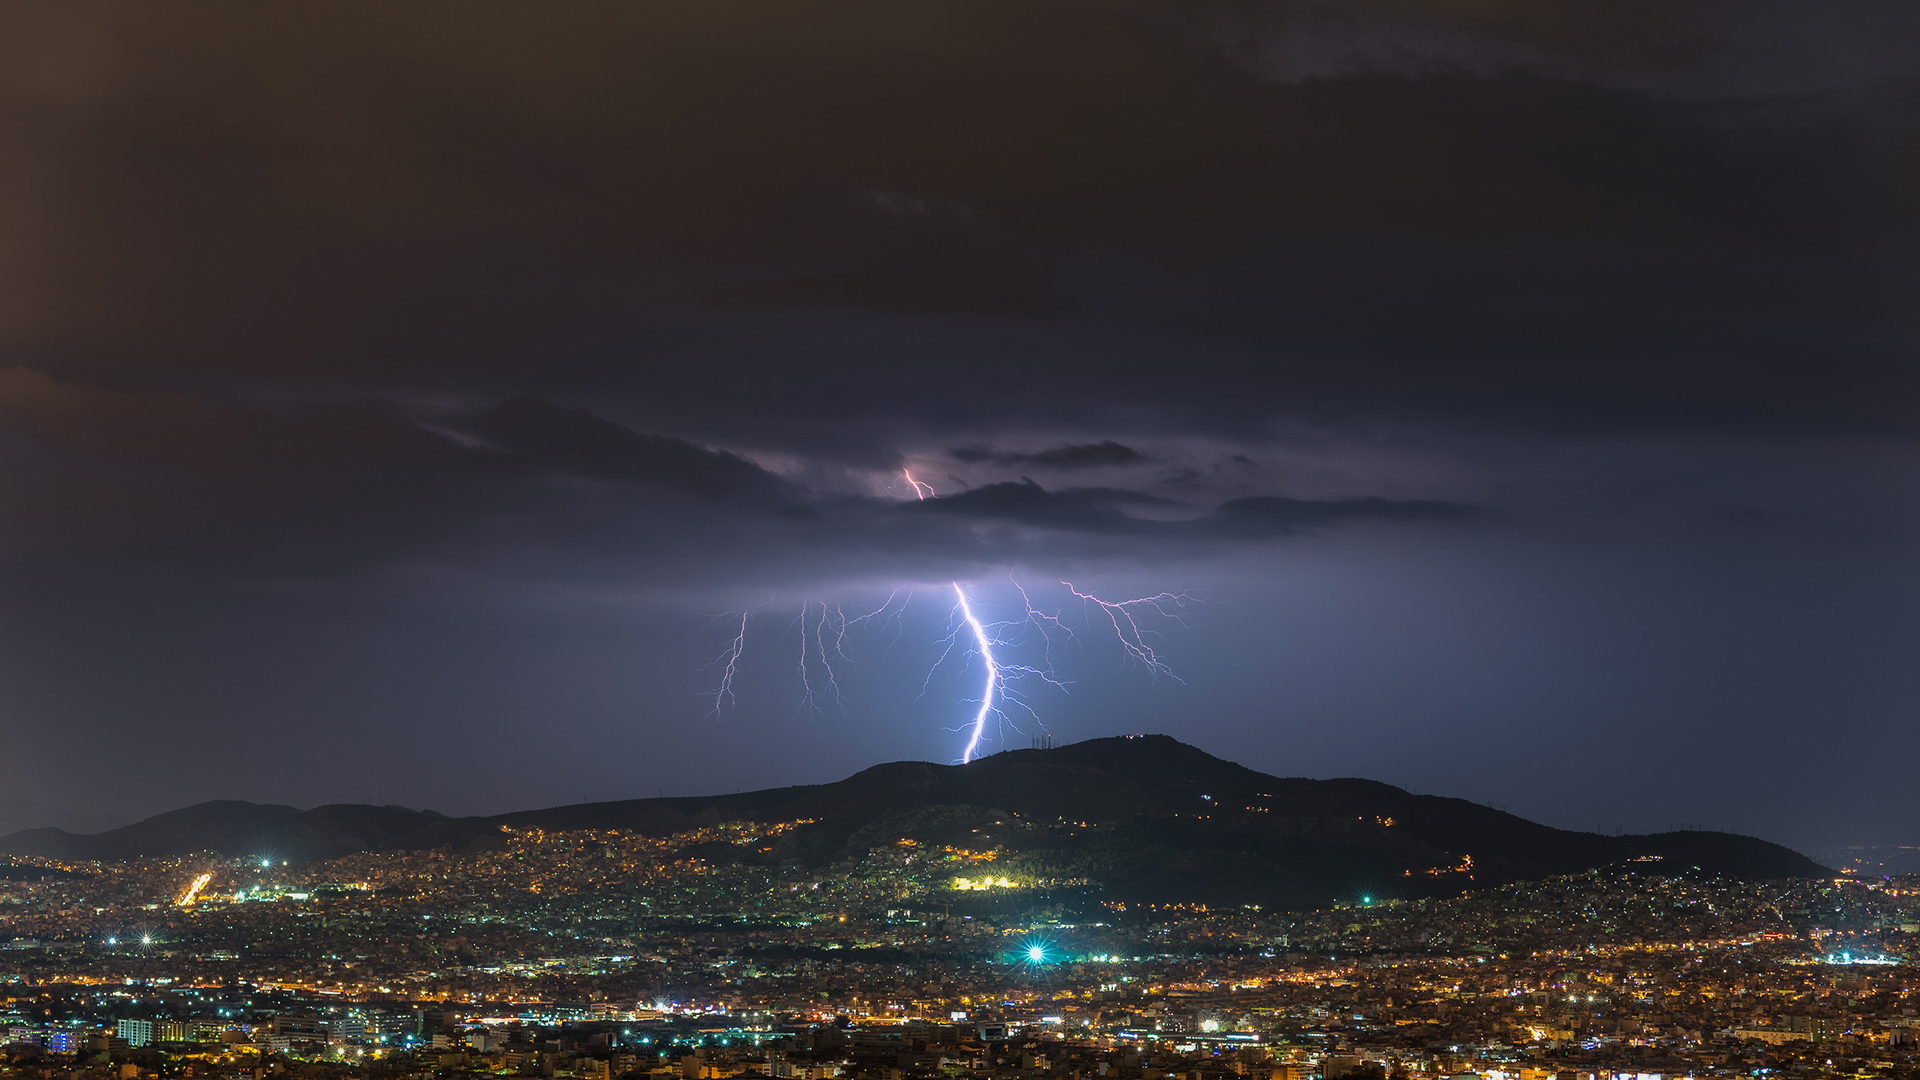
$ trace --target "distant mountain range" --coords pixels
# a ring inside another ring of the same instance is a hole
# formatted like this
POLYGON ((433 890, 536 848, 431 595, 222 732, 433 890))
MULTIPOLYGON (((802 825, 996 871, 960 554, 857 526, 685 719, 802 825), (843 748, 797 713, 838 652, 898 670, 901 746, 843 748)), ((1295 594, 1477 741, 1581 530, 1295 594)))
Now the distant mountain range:
POLYGON ((1902 844, 1876 844, 1839 847, 1814 853, 1817 860, 1824 864, 1869 878, 1920 873, 1920 845, 1902 844))
POLYGON ((657 798, 583 804, 481 817, 452 818, 402 807, 340 804, 307 809, 232 801, 202 803, 103 833, 81 836, 55 828, 30 829, 0 837, 0 853, 77 860, 180 856, 202 851, 303 862, 374 850, 482 850, 502 845, 502 827, 559 830, 618 829, 665 836, 727 821, 804 822, 759 850, 716 843, 708 858, 825 865, 901 840, 1000 853, 997 865, 1088 881, 1102 899, 1318 907, 1344 899, 1438 895, 1620 864, 1667 873, 1689 872, 1752 879, 1832 876, 1833 872, 1787 848, 1751 837, 1700 831, 1614 836, 1554 829, 1467 800, 1416 794, 1371 780, 1279 778, 1244 768, 1162 735, 1097 739, 1047 750, 1010 751, 958 766, 905 761, 875 766, 836 783, 694 798, 657 798))
POLYGON ((54 826, 71 832, 84 833, 99 832, 116 826, 126 819, 95 816, 30 800, 10 797, 0 797, 0 836, 31 828, 54 826))

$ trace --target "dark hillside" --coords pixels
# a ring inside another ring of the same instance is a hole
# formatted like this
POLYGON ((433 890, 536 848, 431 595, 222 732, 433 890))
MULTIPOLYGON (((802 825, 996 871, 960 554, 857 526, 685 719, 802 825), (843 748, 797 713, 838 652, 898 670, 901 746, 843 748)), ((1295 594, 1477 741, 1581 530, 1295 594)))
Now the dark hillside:
POLYGON ((1225 761, 1163 735, 1096 739, 1055 749, 1010 751, 959 766, 900 761, 872 767, 838 782, 718 796, 636 799, 455 819, 393 807, 335 805, 308 810, 227 802, 201 804, 93 837, 42 828, 0 838, 0 852, 73 859, 185 854, 197 850, 304 860, 380 848, 472 850, 501 844, 502 828, 627 830, 660 837, 729 821, 809 823, 783 833, 762 852, 716 844, 715 858, 829 864, 904 840, 998 853, 1002 864, 1039 877, 1089 880, 1088 891, 1110 900, 1315 907, 1337 900, 1438 895, 1657 856, 1663 866, 1745 878, 1816 877, 1830 872, 1788 849, 1753 838, 1705 831, 1617 837, 1560 830, 1461 799, 1415 794, 1374 780, 1278 778, 1225 761))
POLYGON ((0 853, 70 860, 114 860, 141 857, 170 857, 215 850, 228 855, 306 861, 384 847, 394 839, 442 818, 434 813, 403 808, 337 804, 304 811, 288 806, 221 800, 194 805, 100 834, 78 835, 51 828, 26 830, 0 839, 0 853))

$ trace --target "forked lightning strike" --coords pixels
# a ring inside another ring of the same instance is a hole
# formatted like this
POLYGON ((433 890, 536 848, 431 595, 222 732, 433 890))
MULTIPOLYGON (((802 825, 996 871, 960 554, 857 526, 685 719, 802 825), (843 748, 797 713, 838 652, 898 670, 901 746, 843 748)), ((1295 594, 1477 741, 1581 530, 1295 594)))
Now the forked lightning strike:
MULTIPOLYGON (((1080 640, 1072 627, 1056 612, 1048 613, 1035 607, 1025 587, 1012 580, 1023 601, 1021 619, 991 623, 981 620, 960 581, 951 584, 955 599, 941 656, 930 667, 921 695, 928 693, 933 677, 956 651, 963 633, 971 640, 963 656, 978 656, 984 670, 977 707, 965 730, 968 736, 959 761, 967 764, 979 753, 991 719, 997 718, 1019 730, 1006 710, 1016 706, 1044 731, 1045 725, 1016 686, 1031 677, 1065 692, 1068 686, 1055 675, 1056 651, 1080 640), (1008 663, 994 650, 1030 645, 1036 633, 1044 654, 1042 667, 1008 663)), ((878 609, 849 618, 842 609, 815 598, 804 599, 788 630, 798 630, 799 646, 795 669, 800 691, 799 711, 825 715, 829 706, 844 717, 849 705, 841 691, 836 664, 853 663, 845 648, 850 630, 875 620, 904 630, 905 601, 896 589, 878 609)), ((1187 593, 1163 593, 1121 601, 1106 601, 1063 580, 1062 585, 1087 608, 1098 609, 1124 651, 1124 659, 1140 664, 1154 679, 1164 676, 1180 681, 1148 640, 1155 634, 1141 625, 1137 615, 1148 611, 1186 626, 1183 609, 1197 601, 1187 593)), ((734 688, 754 614, 775 602, 773 598, 739 614, 738 626, 723 652, 702 670, 720 669, 710 716, 726 716, 738 706, 734 688)), ((937 496, 933 488, 903 470, 903 477, 920 501, 937 496)))
MULTIPOLYGON (((977 751, 988 717, 995 714, 993 703, 995 690, 1001 688, 1001 674, 992 651, 992 641, 983 625, 973 613, 969 601, 959 583, 951 583, 956 596, 958 613, 974 635, 975 649, 982 659, 986 672, 979 709, 972 724, 968 741, 961 757, 961 764, 968 763, 977 751)), ((922 501, 934 494, 932 487, 914 479, 909 471, 903 469, 903 476, 912 488, 917 498, 922 501)))
MULTIPOLYGON (((840 690, 836 663, 853 664, 844 647, 851 629, 885 615, 882 624, 896 620, 904 610, 904 602, 897 608, 901 590, 895 590, 881 607, 863 615, 848 616, 843 609, 812 598, 803 599, 801 610, 789 625, 789 630, 798 630, 799 646, 796 667, 800 688, 799 712, 826 716, 829 706, 844 717, 847 703, 840 690), (819 607, 817 619, 813 610, 816 603, 819 607)), ((778 597, 770 597, 767 601, 738 613, 738 625, 722 652, 700 671, 719 670, 717 686, 706 694, 714 702, 707 716, 721 718, 735 711, 737 701, 734 686, 754 615, 773 605, 778 597)), ((711 617, 708 626, 725 619, 731 624, 734 612, 711 617)))
MULTIPOLYGON (((738 670, 738 663, 745 650, 746 638, 749 621, 753 608, 740 612, 739 631, 730 639, 727 649, 707 667, 721 667, 720 679, 712 695, 714 703, 711 715, 719 716, 732 709, 738 703, 733 691, 733 682, 738 670)), ((727 616, 716 616, 714 621, 727 616)))
POLYGON ((992 642, 978 618, 974 615, 966 595, 956 581, 953 586, 961 616, 971 630, 975 640, 975 647, 982 659, 986 672, 979 709, 972 724, 970 736, 961 758, 963 764, 969 762, 977 751, 985 729, 987 718, 994 713, 993 698, 1001 676, 992 651, 992 642))
POLYGON ((1151 632, 1143 630, 1134 615, 1136 608, 1150 608, 1163 617, 1171 619, 1184 627, 1188 627, 1181 609, 1196 601, 1185 593, 1162 593, 1119 602, 1110 602, 1080 591, 1069 582, 1062 581, 1063 585, 1076 597, 1099 608, 1107 617, 1117 638, 1129 655, 1156 677, 1166 676, 1184 684, 1163 661, 1147 640, 1151 632))

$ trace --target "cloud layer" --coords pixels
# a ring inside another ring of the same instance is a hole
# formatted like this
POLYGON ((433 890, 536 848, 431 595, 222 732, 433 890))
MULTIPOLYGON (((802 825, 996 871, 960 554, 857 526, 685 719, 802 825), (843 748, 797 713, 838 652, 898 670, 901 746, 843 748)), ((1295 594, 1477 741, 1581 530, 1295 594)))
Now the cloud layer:
POLYGON ((531 19, 509 5, 471 5, 456 40, 433 13, 352 4, 300 11, 13 16, 0 103, 16 151, 0 231, 0 349, 53 377, 125 387, 527 392, 633 410, 635 426, 717 444, 871 459, 930 434, 965 446, 1075 418, 1081 446, 1141 430, 1266 434, 1285 419, 1348 423, 1386 411, 1491 424, 1764 429, 1910 424, 1910 310, 1897 296, 1915 269, 1916 74, 1888 59, 1838 82, 1752 84, 1739 71, 1827 71, 1918 34, 1891 4, 1839 4, 1816 36, 1770 5, 1466 4, 1387 1, 1358 5, 827 4, 792 12, 721 2, 689 14, 587 3, 565 20, 531 19), (1698 84, 1685 96, 1654 85, 1686 76, 1698 84))

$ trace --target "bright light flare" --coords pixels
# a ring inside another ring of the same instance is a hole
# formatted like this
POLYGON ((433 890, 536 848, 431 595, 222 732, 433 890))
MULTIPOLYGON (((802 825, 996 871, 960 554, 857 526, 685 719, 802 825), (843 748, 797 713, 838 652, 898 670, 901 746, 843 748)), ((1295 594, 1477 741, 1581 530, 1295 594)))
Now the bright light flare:
POLYGON ((955 877, 952 882, 953 888, 958 891, 986 891, 998 888, 1014 888, 1017 884, 1012 880, 1005 877, 995 878, 991 876, 977 878, 955 877))
POLYGON ((209 873, 203 873, 194 879, 177 903, 178 907, 187 908, 196 902, 199 895, 211 881, 213 875, 209 873))
POLYGON ((1030 938, 1014 954, 1020 962, 1032 968, 1038 968, 1058 960, 1062 955, 1053 948, 1054 942, 1044 938, 1034 939, 1030 938))

